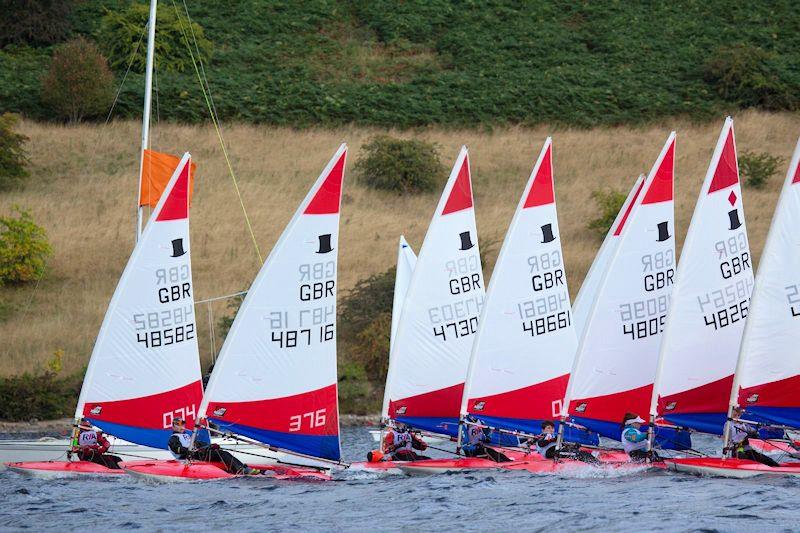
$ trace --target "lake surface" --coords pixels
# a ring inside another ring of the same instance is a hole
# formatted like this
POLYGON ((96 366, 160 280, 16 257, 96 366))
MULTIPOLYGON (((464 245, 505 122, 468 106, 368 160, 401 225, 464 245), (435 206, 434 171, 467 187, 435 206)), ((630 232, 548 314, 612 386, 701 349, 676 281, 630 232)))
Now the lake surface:
MULTIPOLYGON (((768 478, 744 480, 701 478, 668 472, 624 474, 578 478, 515 472, 484 472, 423 477, 379 476, 368 472, 345 471, 333 482, 304 482, 251 478, 217 482, 153 484, 126 477, 47 481, 28 478, 1 470, 0 530, 46 529, 97 531, 129 529, 194 531, 202 530, 315 531, 436 531, 457 529, 464 531, 568 531, 593 529, 619 531, 797 531, 800 527, 800 478, 768 478)), ((374 445, 365 428, 343 428, 342 447, 347 460, 361 460, 374 445)), ((719 445, 714 438, 695 438, 695 447, 711 451, 719 445)))

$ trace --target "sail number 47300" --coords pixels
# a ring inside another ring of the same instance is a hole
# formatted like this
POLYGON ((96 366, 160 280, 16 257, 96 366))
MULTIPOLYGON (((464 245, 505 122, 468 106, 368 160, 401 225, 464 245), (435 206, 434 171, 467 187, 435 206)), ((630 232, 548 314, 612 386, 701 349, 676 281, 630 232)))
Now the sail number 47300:
POLYGON ((289 430, 291 432, 301 431, 304 427, 310 429, 325 426, 327 418, 326 415, 326 408, 317 410, 296 415, 290 417, 289 430))

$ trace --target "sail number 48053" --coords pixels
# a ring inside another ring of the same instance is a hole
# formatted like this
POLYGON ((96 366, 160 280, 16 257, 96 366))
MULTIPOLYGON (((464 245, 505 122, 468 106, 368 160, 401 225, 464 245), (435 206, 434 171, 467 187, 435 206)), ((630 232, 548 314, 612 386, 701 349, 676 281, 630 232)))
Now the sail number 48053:
POLYGON ((289 430, 291 432, 296 432, 301 430, 305 427, 311 429, 325 426, 327 418, 326 415, 326 408, 317 410, 296 415, 290 417, 289 430))

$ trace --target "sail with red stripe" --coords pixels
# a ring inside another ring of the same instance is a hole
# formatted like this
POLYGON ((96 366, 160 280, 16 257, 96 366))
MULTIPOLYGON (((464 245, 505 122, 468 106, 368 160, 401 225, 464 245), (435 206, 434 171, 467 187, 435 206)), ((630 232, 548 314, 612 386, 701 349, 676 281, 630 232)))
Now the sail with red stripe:
POLYGON ((721 435, 724 426, 745 320, 748 314, 753 283, 753 272, 739 179, 733 121, 727 117, 721 132, 697 202, 678 266, 670 311, 661 348, 658 373, 650 407, 651 415, 662 417, 672 424, 721 435))
POLYGON ((457 435, 462 395, 473 341, 485 295, 473 203, 470 169, 467 148, 463 147, 457 159, 430 224, 411 279, 391 353, 387 379, 388 417, 422 429, 452 435, 457 435))
POLYGON ((341 194, 347 147, 342 145, 325 168, 285 229, 252 284, 226 338, 208 385, 199 413, 222 429, 290 452, 336 461, 340 459, 337 383, 336 321, 337 263, 341 194))
POLYGON ((624 227, 620 228, 619 241, 606 269, 580 341, 565 401, 571 419, 607 437, 620 440, 620 422, 626 412, 647 413, 663 326, 668 311, 675 267, 673 191, 674 175, 675 136, 674 131, 669 137, 643 185, 642 191, 624 218, 624 227))
MULTIPOLYGON (((402 309, 417 259, 416 255, 402 234, 399 241, 393 297, 391 330, 390 331, 390 351, 395 339, 402 309)), ((384 398, 382 410, 382 419, 388 419, 388 415, 389 399, 387 393, 390 387, 386 386, 384 394, 384 398)))
POLYGON ((76 418, 86 417, 96 426, 111 434, 128 441, 157 448, 166 448, 174 417, 184 418, 191 429, 202 397, 201 377, 195 320, 189 237, 189 172, 191 160, 187 152, 177 166, 132 253, 109 305, 92 353, 77 406, 76 418))
POLYGON ((731 403, 745 407, 747 419, 796 427, 800 427, 800 353, 797 348, 800 344, 800 234, 800 140, 798 140, 787 174, 761 258, 756 278, 750 309, 745 326, 731 403))
POLYGON ((538 434, 542 421, 556 419, 561 413, 563 400, 577 345, 561 244, 553 182, 552 141, 547 138, 521 197, 500 251, 488 289, 484 308, 473 346, 462 406, 462 415, 472 414, 491 427, 538 434))
POLYGON ((644 183, 645 177, 642 173, 637 179, 628 194, 614 221, 605 237, 601 246, 586 275, 572 306, 573 321, 577 337, 580 338, 585 326, 590 310, 598 291, 603 276, 620 240, 619 238, 630 211, 644 183))

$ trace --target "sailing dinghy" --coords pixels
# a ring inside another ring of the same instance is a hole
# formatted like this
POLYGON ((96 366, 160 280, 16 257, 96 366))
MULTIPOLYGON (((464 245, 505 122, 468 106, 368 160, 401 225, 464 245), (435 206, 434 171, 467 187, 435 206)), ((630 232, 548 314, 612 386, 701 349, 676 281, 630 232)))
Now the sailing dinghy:
MULTIPOLYGON (((178 164, 130 257, 111 300, 96 341, 85 376, 75 415, 76 421, 84 417, 110 435, 145 446, 164 449, 171 432, 172 418, 182 417, 191 428, 202 396, 201 374, 196 334, 190 253, 189 222, 190 157, 187 152, 178 164)), ((54 476, 78 474, 119 474, 123 472, 85 461, 8 462, 9 469, 29 474, 54 476)))
MULTIPOLYGON (((735 340, 735 329, 729 332, 731 339, 706 338, 707 344, 724 348, 713 352, 716 357, 699 360, 723 374, 723 383, 719 384, 712 373, 705 380, 714 389, 705 393, 705 403, 700 403, 696 394, 672 395, 668 404, 662 399, 656 404, 659 412, 671 417, 670 412, 679 409, 679 420, 684 421, 688 415, 703 415, 700 429, 719 434, 726 419, 730 420, 734 406, 745 408, 744 417, 756 427, 777 425, 781 429, 800 429, 800 398, 797 393, 800 376, 800 359, 796 355, 800 334, 797 321, 800 311, 797 274, 800 270, 800 242, 795 234, 800 217, 800 145, 798 140, 787 174, 767 238, 750 300, 745 292, 715 312, 718 328, 713 328, 713 319, 709 331, 715 333, 730 328, 741 328, 741 320, 733 321, 732 316, 736 310, 747 315, 740 347, 735 340), (738 363, 733 377, 724 374, 732 368, 734 357, 732 351, 738 351, 738 363), (729 326, 722 326, 720 312, 729 309, 729 326)), ((676 459, 669 461, 670 467, 682 472, 740 478, 765 474, 800 475, 800 462, 782 463, 780 467, 770 467, 754 461, 722 457, 676 459)), ((735 142, 731 125, 718 167, 735 170, 735 142)), ((786 442, 758 441, 762 453, 768 453, 772 448, 783 452, 783 458, 796 456, 797 451, 786 442)), ((727 229, 731 236, 725 241, 729 246, 736 242, 747 243, 743 226, 736 230, 727 229)), ((750 287, 748 269, 744 274, 745 291, 750 287)), ((674 358, 664 360, 665 369, 675 362, 674 358)), ((735 278, 724 278, 719 282, 738 283, 735 278)), ((724 274, 724 261, 720 258, 720 274, 724 274)), ((716 214, 724 218, 724 207, 716 214)), ((729 439, 727 428, 723 450, 729 439)), ((742 247, 739 256, 750 251, 742 247)), ((739 195, 735 185, 731 190, 739 195)))
MULTIPOLYGON (((339 420, 337 390, 336 323, 337 265, 340 202, 347 147, 343 144, 334 155, 294 215, 253 282, 226 338, 197 413, 202 425, 214 434, 222 434, 303 460, 312 465, 340 464, 339 420)), ((126 469, 129 473, 153 479, 220 479, 237 477, 224 471, 220 465, 195 461, 184 463, 171 461, 132 466, 126 469)), ((257 468, 273 471, 279 477, 329 477, 315 469, 250 464, 257 468)))

